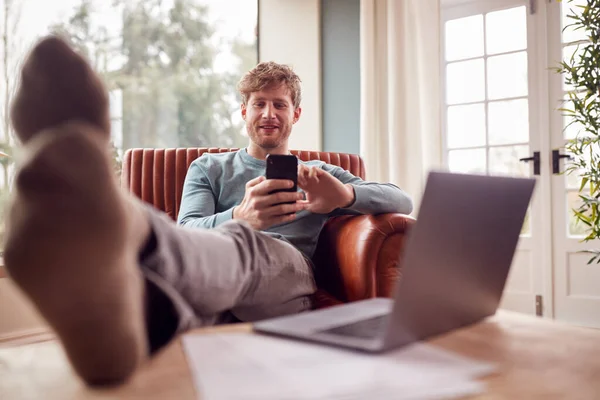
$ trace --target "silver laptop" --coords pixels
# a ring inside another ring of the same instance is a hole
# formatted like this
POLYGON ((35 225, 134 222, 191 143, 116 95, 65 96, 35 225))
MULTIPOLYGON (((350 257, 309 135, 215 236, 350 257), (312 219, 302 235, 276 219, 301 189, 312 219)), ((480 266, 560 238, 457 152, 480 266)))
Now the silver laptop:
POLYGON ((416 223, 412 229, 402 256, 403 274, 393 299, 375 298, 289 316, 260 321, 253 325, 255 331, 372 352, 385 351, 471 324, 495 313, 500 301, 535 184, 535 179, 430 172, 416 223))

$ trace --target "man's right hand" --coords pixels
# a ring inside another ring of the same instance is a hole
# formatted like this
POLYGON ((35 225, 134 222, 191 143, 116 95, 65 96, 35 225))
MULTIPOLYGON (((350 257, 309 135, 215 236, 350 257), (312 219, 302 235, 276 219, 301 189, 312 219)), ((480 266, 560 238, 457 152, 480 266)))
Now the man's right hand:
POLYGON ((233 218, 246 221, 256 230, 263 230, 275 225, 292 221, 296 218, 296 213, 306 208, 305 204, 297 201, 303 199, 303 194, 299 192, 281 192, 269 194, 275 190, 288 189, 293 186, 293 182, 289 180, 273 179, 267 180, 265 177, 261 176, 246 183, 244 198, 240 204, 233 209, 233 218), (293 203, 291 204, 279 204, 281 203, 293 203))

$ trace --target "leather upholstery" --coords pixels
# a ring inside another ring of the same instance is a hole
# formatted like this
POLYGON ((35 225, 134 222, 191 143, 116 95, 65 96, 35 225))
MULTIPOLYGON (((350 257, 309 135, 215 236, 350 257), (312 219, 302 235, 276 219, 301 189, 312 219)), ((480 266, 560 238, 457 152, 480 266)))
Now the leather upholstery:
MULTIPOLYGON (((390 297, 401 274, 400 256, 407 232, 415 220, 411 217, 399 214, 383 214, 379 215, 344 216, 329 219, 320 236, 314 259, 316 267, 316 277, 319 290, 314 296, 318 307, 325 307, 341 303, 376 297, 390 297)), ((127 151, 124 158, 121 179, 121 185, 146 202, 167 213, 172 219, 176 221, 182 194, 184 181, 189 165, 204 152, 218 153, 238 150, 225 148, 179 148, 177 149, 132 149, 127 151)), ((355 175, 365 179, 365 170, 364 163, 360 156, 351 154, 305 151, 291 151, 304 161, 318 159, 343 168, 355 175)))
POLYGON ((328 266, 324 268, 317 268, 317 280, 320 287, 342 302, 350 302, 375 297, 391 297, 396 284, 401 276, 400 254, 405 244, 406 233, 414 221, 411 217, 399 214, 382 214, 378 215, 345 216, 336 217, 329 220, 320 236, 314 259, 317 266, 328 266))

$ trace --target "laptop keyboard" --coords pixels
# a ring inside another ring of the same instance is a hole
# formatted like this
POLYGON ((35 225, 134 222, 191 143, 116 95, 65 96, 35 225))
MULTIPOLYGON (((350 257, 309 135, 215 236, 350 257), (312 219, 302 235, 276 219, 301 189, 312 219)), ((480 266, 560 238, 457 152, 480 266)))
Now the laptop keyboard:
POLYGON ((380 316, 358 321, 350 324, 336 327, 321 331, 318 333, 337 334, 335 335, 349 336, 368 339, 376 337, 382 330, 383 326, 389 315, 380 316))

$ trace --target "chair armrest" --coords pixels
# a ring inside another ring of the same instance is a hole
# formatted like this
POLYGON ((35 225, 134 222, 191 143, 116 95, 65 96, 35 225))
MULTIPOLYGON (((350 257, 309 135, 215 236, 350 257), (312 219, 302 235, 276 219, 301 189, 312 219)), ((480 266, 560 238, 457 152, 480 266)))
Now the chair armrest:
POLYGON ((416 220, 412 217, 395 213, 389 214, 333 217, 327 222, 320 236, 314 259, 316 269, 315 274, 318 286, 343 302, 350 302, 375 297, 391 297, 395 286, 402 273, 401 256, 404 246, 407 232, 416 220))

